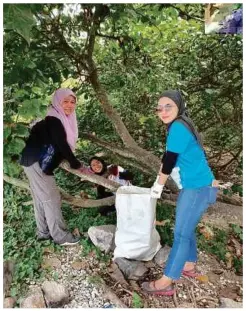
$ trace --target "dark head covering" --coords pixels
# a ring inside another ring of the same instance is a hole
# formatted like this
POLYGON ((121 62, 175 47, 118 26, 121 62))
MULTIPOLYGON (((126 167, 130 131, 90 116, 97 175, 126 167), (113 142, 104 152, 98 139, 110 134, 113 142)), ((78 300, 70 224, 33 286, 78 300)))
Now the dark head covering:
POLYGON ((91 163, 93 160, 97 160, 97 161, 101 162, 103 167, 101 172, 97 173, 94 173, 98 175, 103 175, 106 171, 107 170, 107 166, 105 162, 102 158, 95 156, 93 157, 89 160, 90 169, 91 168, 92 170, 91 163))
POLYGON ((174 101, 178 108, 178 116, 172 122, 169 126, 170 127, 173 122, 176 121, 182 123, 192 132, 200 146, 204 149, 200 135, 196 129, 193 122, 188 115, 186 108, 186 105, 183 99, 181 92, 177 90, 169 90, 162 93, 159 98, 167 97, 174 101))

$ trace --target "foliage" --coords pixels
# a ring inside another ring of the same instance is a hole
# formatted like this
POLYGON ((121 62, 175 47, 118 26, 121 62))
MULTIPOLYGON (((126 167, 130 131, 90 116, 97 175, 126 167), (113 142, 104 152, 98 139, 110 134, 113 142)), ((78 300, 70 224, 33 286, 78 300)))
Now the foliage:
POLYGON ((15 296, 26 288, 22 282, 27 279, 34 279, 41 278, 43 274, 40 268, 44 248, 51 243, 47 241, 41 243, 36 240, 36 227, 33 209, 31 205, 27 206, 22 203, 27 202, 31 199, 26 193, 7 184, 4 187, 4 211, 3 232, 4 252, 3 256, 5 260, 13 260, 15 263, 15 269, 12 286, 11 287, 11 295, 15 296))
MULTIPOLYGON (((17 176, 20 172, 16 160, 23 146, 22 139, 27 136, 10 138, 17 133, 16 123, 22 122, 25 128, 32 119, 43 116, 53 91, 62 84, 75 89, 79 97, 78 116, 80 132, 94 132, 107 141, 122 145, 110 121, 99 104, 87 73, 81 69, 83 57, 78 57, 86 46, 86 37, 93 19, 93 10, 97 9, 102 21, 96 37, 93 57, 99 72, 100 82, 105 89, 111 104, 118 112, 133 137, 140 146, 159 156, 164 152, 163 142, 165 137, 164 129, 160 124, 153 112, 158 95, 165 89, 172 88, 181 89, 188 104, 190 113, 203 136, 215 171, 227 170, 226 162, 221 170, 219 160, 226 153, 235 158, 232 170, 236 170, 241 157, 242 135, 242 38, 236 35, 228 36, 204 35, 203 23, 198 20, 203 17, 203 4, 106 4, 4 4, 4 124, 6 137, 4 155, 4 171, 8 174, 17 176)), ((84 141, 79 146, 79 153, 83 155, 85 148, 84 141)), ((97 147, 92 143, 89 156, 94 154, 97 147)))
MULTIPOLYGON (((212 239, 206 239, 204 235, 198 232, 198 247, 202 250, 206 251, 207 253, 215 255, 217 259, 222 261, 226 264, 228 264, 228 259, 232 258, 232 264, 236 272, 236 273, 242 274, 242 261, 243 263, 242 253, 237 254, 237 249, 234 248, 234 251, 228 246, 233 238, 236 238, 238 245, 242 245, 242 237, 243 239, 242 229, 238 225, 232 224, 229 231, 222 230, 217 228, 213 228, 214 236, 212 239)), ((230 263, 229 267, 231 266, 230 263)))
POLYGON ((156 220, 158 221, 169 220, 171 221, 164 224, 166 225, 162 226, 158 226, 156 227, 158 232, 160 235, 162 244, 166 244, 170 246, 171 248, 173 241, 173 230, 175 213, 175 209, 173 206, 165 204, 158 204, 157 207, 157 211, 156 220))

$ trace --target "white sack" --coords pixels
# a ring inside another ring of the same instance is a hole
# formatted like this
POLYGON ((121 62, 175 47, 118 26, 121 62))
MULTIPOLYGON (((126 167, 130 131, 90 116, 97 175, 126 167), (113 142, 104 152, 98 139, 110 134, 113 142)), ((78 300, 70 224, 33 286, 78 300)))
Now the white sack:
POLYGON ((146 261, 152 260, 155 255, 161 247, 160 242, 160 237, 155 227, 156 213, 156 204, 157 200, 150 197, 150 189, 133 186, 122 186, 117 189, 116 196, 117 225, 115 237, 115 241, 116 247, 114 253, 114 258, 123 257, 128 259, 132 259, 146 261))

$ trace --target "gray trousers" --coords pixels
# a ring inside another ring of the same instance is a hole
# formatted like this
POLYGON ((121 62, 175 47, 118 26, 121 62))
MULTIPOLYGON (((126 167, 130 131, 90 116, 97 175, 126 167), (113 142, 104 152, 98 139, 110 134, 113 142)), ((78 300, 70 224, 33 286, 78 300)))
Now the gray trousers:
POLYGON ((32 196, 34 203, 34 208, 35 216, 37 227, 37 233, 38 237, 47 237, 50 235, 56 243, 62 243, 71 238, 71 233, 67 231, 66 225, 63 218, 61 208, 61 198, 60 193, 56 185, 55 178, 52 176, 46 175, 41 169, 38 163, 38 161, 29 167, 23 167, 26 174, 29 180, 31 191, 32 196))

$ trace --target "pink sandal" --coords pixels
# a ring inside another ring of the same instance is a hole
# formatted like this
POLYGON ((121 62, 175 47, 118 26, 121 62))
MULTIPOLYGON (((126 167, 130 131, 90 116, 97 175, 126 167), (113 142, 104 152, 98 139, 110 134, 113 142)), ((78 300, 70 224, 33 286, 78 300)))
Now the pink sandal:
POLYGON ((197 268, 194 268, 190 270, 182 270, 182 275, 189 277, 195 278, 203 275, 203 274, 198 272, 196 269, 197 268))
POLYGON ((150 294, 166 296, 173 296, 176 291, 171 284, 161 289, 157 289, 155 285, 155 284, 156 281, 151 282, 146 282, 142 283, 142 289, 148 293, 150 294), (153 287, 149 285, 152 283, 153 285, 153 287))

